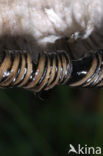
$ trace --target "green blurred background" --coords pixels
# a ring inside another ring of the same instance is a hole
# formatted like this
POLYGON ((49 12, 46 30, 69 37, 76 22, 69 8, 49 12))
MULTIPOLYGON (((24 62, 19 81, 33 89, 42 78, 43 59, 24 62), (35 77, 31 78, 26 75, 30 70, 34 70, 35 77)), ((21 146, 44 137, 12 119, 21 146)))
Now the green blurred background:
POLYGON ((15 156, 64 156, 68 155, 69 144, 73 144, 75 147, 79 144, 83 145, 87 144, 89 146, 94 146, 92 147, 98 146, 103 147, 103 89, 73 89, 63 86, 65 87, 58 87, 48 92, 42 93, 36 96, 31 92, 19 89, 0 90, 0 156, 8 156, 6 155, 15 156))

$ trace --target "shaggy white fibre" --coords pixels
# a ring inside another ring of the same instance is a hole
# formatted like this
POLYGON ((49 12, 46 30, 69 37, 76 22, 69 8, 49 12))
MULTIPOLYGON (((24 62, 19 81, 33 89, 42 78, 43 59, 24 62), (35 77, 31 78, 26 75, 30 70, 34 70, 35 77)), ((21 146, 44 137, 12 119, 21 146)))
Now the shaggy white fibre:
POLYGON ((4 36, 5 35, 11 36, 28 35, 32 37, 37 43, 44 46, 49 42, 53 43, 58 39, 66 37, 70 37, 76 40, 79 38, 85 39, 96 30, 98 31, 101 30, 102 23, 103 19, 103 0, 0 0, 0 37, 4 36))

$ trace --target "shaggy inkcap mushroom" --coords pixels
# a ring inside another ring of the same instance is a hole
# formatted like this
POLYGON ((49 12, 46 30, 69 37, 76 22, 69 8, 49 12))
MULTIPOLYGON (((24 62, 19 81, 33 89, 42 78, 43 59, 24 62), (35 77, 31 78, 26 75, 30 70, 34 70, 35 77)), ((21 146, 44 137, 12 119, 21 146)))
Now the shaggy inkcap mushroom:
POLYGON ((47 90, 54 87, 57 84, 69 84, 72 86, 86 86, 88 81, 88 85, 95 85, 101 82, 103 74, 100 72, 102 61, 102 53, 98 52, 95 56, 92 54, 103 49, 102 41, 103 35, 102 27, 103 19, 103 0, 21 0, 0 0, 0 57, 1 55, 0 63, 0 87, 11 87, 16 86, 26 88, 38 92, 43 89, 47 90), (78 58, 84 58, 79 60, 78 58), (83 64, 85 64, 85 69, 83 65, 83 64), (77 59, 74 61, 73 59, 77 59))
POLYGON ((40 49, 37 49, 41 47, 42 49, 46 47, 48 43, 52 43, 54 44, 56 40, 68 37, 71 44, 71 47, 73 43, 74 52, 80 51, 82 45, 83 50, 81 51, 87 52, 87 48, 83 48, 88 47, 88 50, 92 50, 101 46, 102 46, 101 41, 103 30, 102 32, 103 8, 103 0, 21 0, 0 0, 0 36, 2 43, 0 46, 7 46, 8 49, 14 49, 12 48, 19 49, 19 48, 23 49, 27 48, 29 51, 33 51, 33 53, 37 53, 40 49), (89 43, 90 45, 93 40, 93 44, 92 46, 88 46, 89 43), (32 48, 37 48, 36 50, 32 48), (79 50, 77 50, 77 46, 78 48, 79 50))

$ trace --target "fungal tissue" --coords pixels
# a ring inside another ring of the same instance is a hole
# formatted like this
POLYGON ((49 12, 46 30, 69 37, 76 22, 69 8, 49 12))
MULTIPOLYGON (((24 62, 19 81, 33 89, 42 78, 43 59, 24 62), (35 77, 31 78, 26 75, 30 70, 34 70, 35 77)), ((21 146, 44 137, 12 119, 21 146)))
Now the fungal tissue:
MULTIPOLYGON (((77 41, 80 42, 80 46, 83 40, 86 41, 89 37, 94 35, 93 39, 101 41, 102 36, 103 10, 103 0, 0 0, 0 41, 5 35, 8 38, 12 37, 15 38, 18 36, 24 36, 25 40, 29 40, 32 44, 32 45, 36 43, 40 45, 41 46, 45 46, 49 43, 54 43, 56 40, 67 37, 70 39, 70 43, 74 41, 75 42, 75 47, 77 46, 78 47, 77 41)), ((20 42, 19 39, 18 42, 20 42)))

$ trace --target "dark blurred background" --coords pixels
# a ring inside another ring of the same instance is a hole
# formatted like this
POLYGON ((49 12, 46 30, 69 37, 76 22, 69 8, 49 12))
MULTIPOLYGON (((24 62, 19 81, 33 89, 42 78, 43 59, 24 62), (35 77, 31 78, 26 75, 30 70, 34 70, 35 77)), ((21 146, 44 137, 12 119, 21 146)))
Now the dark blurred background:
POLYGON ((48 92, 42 93, 39 95, 35 95, 31 92, 19 89, 0 90, 0 156, 8 156, 6 155, 15 156, 64 156, 68 155, 69 144, 73 144, 75 147, 79 144, 84 145, 86 144, 93 147, 98 146, 102 147, 103 143, 103 89, 73 89, 63 86, 65 87, 58 87, 48 92))

